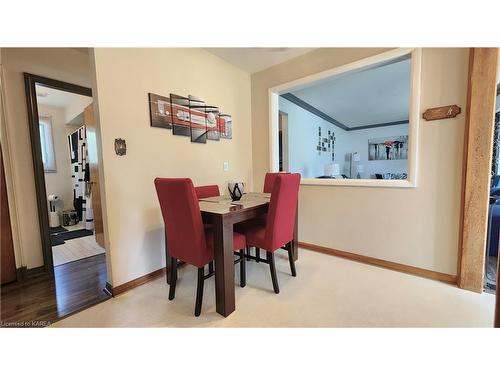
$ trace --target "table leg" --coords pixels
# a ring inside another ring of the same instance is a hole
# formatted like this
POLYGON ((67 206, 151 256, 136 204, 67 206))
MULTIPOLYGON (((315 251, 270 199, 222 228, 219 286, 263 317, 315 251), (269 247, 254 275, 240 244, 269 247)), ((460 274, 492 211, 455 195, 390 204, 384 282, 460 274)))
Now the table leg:
POLYGON ((235 309, 235 288, 234 281, 235 277, 233 247, 233 224, 223 217, 218 217, 213 220, 214 240, 215 274, 216 308, 217 312, 225 317, 231 314, 235 309))

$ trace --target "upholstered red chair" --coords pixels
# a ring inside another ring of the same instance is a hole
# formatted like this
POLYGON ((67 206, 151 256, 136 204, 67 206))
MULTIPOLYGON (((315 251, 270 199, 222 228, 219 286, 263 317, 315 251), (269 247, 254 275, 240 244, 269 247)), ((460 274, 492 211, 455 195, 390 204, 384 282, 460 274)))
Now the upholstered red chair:
MULTIPOLYGON (((196 197, 197 195, 198 200, 205 198, 220 196, 220 193, 218 185, 207 185, 203 186, 199 186, 195 187, 196 197)), ((213 227, 211 223, 204 223, 204 225, 205 229, 209 229, 213 227)), ((213 272, 213 262, 209 263, 209 272, 213 272)))
MULTIPOLYGON (((263 191, 265 193, 272 193, 273 186, 277 176, 285 174, 291 174, 288 172, 280 172, 276 173, 268 172, 265 176, 263 191)), ((256 261, 260 263, 260 250, 256 247, 255 252, 256 261)), ((247 250, 248 253, 251 250, 247 250)))
MULTIPOLYGON (((204 281, 215 273, 209 270, 209 274, 205 275, 205 265, 212 263, 214 259, 213 235, 209 229, 204 228, 198 201, 192 181, 187 178, 156 178, 154 181, 160 205, 166 231, 166 236, 168 240, 168 248, 170 268, 170 281, 169 300, 174 300, 177 278, 177 260, 196 266, 198 270, 198 277, 195 310, 195 317, 200 315, 203 297, 204 281)), ((234 250, 239 250, 239 259, 234 262, 240 264, 240 284, 243 288, 246 283, 244 250, 246 245, 244 236, 235 232, 233 238, 234 250)))
POLYGON ((280 173, 272 173, 268 172, 265 176, 263 191, 265 193, 272 193, 272 189, 274 185, 275 180, 278 175, 280 175, 280 173))
POLYGON ((199 186, 195 187, 195 189, 196 195, 198 199, 220 196, 219 188, 218 185, 207 185, 205 186, 199 186))
MULTIPOLYGON (((260 221, 256 221, 252 224, 242 228, 246 239, 247 246, 252 246, 266 251, 266 259, 260 259, 260 261, 269 264, 273 286, 275 293, 279 293, 274 256, 274 252, 293 240, 296 213, 297 209, 299 185, 300 185, 300 174, 278 174, 274 179, 269 207, 265 222, 260 221)), ((291 246, 287 247, 290 266, 292 275, 296 276, 295 264, 293 259, 291 246)), ((253 259, 258 258, 247 255, 248 258, 253 259)))

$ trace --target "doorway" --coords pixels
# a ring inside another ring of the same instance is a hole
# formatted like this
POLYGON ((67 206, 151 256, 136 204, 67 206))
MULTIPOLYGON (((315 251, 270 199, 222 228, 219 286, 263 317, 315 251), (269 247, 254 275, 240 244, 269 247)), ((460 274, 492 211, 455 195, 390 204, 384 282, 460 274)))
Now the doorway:
POLYGON ((288 172, 289 165, 288 160, 288 114, 280 110, 279 113, 279 118, 278 125, 279 123, 278 136, 278 141, 279 163, 279 172, 288 172))
POLYGON ((34 168, 36 195, 44 264, 42 273, 38 275, 26 275, 21 282, 2 288, 2 320, 11 321, 42 320, 50 322, 110 298, 106 288, 107 277, 105 248, 99 186, 99 164, 97 158, 96 129, 94 119, 92 89, 25 73, 25 84, 28 107, 28 117, 34 168), (43 311, 33 309, 31 301, 38 298, 44 306, 43 311), (27 302, 19 304, 20 300, 27 302))

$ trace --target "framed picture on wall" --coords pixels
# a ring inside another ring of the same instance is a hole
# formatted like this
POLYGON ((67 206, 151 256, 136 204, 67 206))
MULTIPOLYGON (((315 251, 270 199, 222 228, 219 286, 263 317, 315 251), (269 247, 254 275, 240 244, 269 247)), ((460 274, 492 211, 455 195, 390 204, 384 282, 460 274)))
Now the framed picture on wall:
POLYGON ((172 123, 171 106, 170 99, 153 93, 149 93, 148 96, 149 100, 150 116, 150 123, 151 127, 156 127, 168 129, 172 129, 172 123))
POLYGON ((373 138, 368 140, 368 160, 401 160, 408 159, 408 135, 404 135, 402 136, 397 136, 378 138, 373 138))
POLYGON ((174 135, 191 136, 191 132, 190 129, 191 125, 190 118, 189 99, 175 94, 171 94, 170 99, 172 110, 172 126, 174 135))
POLYGON ((205 102, 200 99, 193 96, 189 95, 189 103, 190 121, 191 141, 197 143, 206 143, 207 139, 207 133, 206 114, 205 110, 206 106, 205 102))

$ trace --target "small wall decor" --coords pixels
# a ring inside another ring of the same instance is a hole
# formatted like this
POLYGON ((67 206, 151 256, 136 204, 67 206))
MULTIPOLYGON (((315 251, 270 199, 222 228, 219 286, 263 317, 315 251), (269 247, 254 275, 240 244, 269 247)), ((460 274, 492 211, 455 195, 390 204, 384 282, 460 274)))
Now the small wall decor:
POLYGON ((149 93, 150 115, 150 121, 152 127, 158 127, 162 128, 171 129, 172 127, 172 123, 171 108, 170 99, 156 94, 149 93))
POLYGON ((427 120, 427 121, 431 121, 456 117, 457 115, 461 113, 461 108, 457 105, 450 105, 446 106, 431 108, 426 110, 423 114, 423 118, 427 120))
POLYGON ((115 152, 117 155, 122 156, 126 154, 126 143, 124 139, 118 138, 116 139, 115 140, 115 152))
POLYGON ((397 136, 380 138, 368 139, 368 160, 400 160, 408 158, 408 135, 404 135, 402 136, 397 136))
POLYGON ((217 106, 208 105, 201 99, 191 95, 185 97, 171 93, 169 98, 155 94, 149 93, 150 113, 151 126, 172 129, 172 134, 190 137, 192 142, 197 143, 205 143, 209 140, 219 141, 221 138, 226 139, 232 139, 232 118, 230 114, 220 112, 217 106))
POLYGON ((326 152, 331 153, 331 160, 334 161, 335 159, 335 140, 336 140, 334 131, 328 130, 328 132, 326 137, 322 137, 322 127, 318 125, 318 144, 316 148, 317 151, 320 156, 322 152, 326 152))

